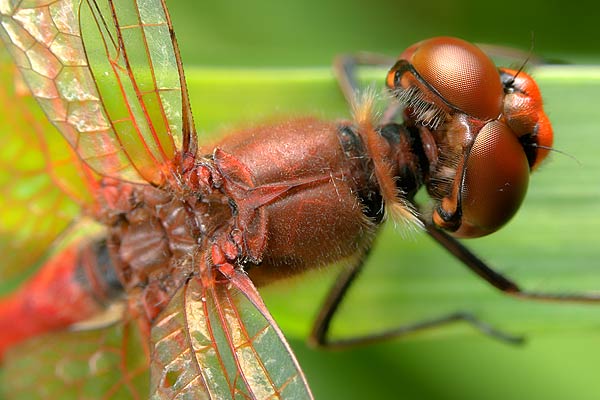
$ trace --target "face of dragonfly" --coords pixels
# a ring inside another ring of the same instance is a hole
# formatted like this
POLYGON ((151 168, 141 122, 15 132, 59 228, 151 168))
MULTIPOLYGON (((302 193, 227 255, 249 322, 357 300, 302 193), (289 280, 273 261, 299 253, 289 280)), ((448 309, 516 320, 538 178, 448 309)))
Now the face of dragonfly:
POLYGON ((406 107, 405 113, 408 123, 416 126, 422 136, 434 143, 436 156, 430 159, 431 176, 426 184, 428 191, 436 200, 432 217, 435 224, 459 237, 479 237, 495 232, 512 218, 520 207, 528 187, 529 175, 546 157, 553 141, 552 127, 543 109, 540 91, 532 78, 524 72, 496 67, 490 58, 476 46, 459 39, 448 37, 438 37, 420 42, 408 48, 388 74, 387 85, 406 107))

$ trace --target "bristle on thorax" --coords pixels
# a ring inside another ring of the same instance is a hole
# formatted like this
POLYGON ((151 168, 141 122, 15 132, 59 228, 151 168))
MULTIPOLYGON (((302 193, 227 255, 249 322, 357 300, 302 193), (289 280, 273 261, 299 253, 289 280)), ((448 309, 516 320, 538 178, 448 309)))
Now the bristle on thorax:
POLYGON ((389 216, 402 231, 415 231, 423 228, 423 224, 419 217, 418 212, 410 201, 408 201, 397 187, 396 182, 398 177, 394 175, 394 160, 390 158, 390 143, 380 135, 376 128, 381 115, 374 109, 379 97, 374 90, 367 90, 358 97, 353 107, 354 119, 359 128, 359 133, 372 160, 374 171, 385 205, 386 216, 389 216))

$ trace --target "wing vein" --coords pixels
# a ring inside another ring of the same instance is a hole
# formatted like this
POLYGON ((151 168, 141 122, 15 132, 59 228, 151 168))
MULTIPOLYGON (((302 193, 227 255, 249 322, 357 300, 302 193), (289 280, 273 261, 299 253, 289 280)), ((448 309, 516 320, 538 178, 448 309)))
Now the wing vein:
MULTIPOLYGON (((143 94, 140 89, 132 69, 126 47, 121 31, 121 27, 118 20, 115 8, 114 2, 110 1, 114 22, 117 28, 117 37, 119 44, 119 48, 123 51, 122 55, 125 62, 127 73, 132 84, 145 117, 147 124, 160 152, 163 163, 169 159, 160 143, 156 129, 153 124, 146 105, 143 99, 143 94)), ((141 22, 137 26, 140 30, 145 45, 144 48, 149 63, 148 64, 155 88, 157 85, 156 76, 147 40, 146 31, 142 29, 141 18, 139 10, 138 0, 135 1, 138 20, 141 22)), ((164 112, 164 107, 162 104, 162 99, 157 95, 157 100, 161 105, 160 109, 162 118, 166 128, 170 129, 167 117, 164 112)), ((144 139, 144 144, 156 162, 156 159, 144 139)), ((168 135, 172 142, 172 135, 169 131, 168 135)))

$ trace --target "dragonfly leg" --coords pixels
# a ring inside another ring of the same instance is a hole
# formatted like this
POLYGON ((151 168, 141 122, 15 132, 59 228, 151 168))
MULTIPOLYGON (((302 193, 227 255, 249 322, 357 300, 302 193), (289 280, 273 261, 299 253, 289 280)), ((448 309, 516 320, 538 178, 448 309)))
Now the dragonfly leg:
POLYGON ((427 233, 437 242, 462 262, 468 268, 480 277, 499 290, 509 295, 516 297, 530 299, 563 302, 576 302, 585 303, 600 302, 600 292, 568 293, 557 293, 530 291, 523 289, 516 283, 495 270, 488 265, 461 243, 443 231, 430 224, 426 224, 427 233))
MULTIPOLYGON (((333 70, 340 88, 348 104, 353 107, 357 102, 357 94, 359 90, 359 85, 357 75, 357 68, 361 66, 380 66, 388 68, 394 64, 395 60, 391 57, 375 53, 361 52, 353 54, 344 54, 336 56, 333 63, 333 70)), ((399 103, 392 101, 388 105, 382 116, 380 123, 385 124, 390 122, 396 118, 401 111, 401 107, 399 103)))
POLYGON ((368 255, 368 252, 363 255, 361 259, 349 268, 342 271, 331 289, 315 321, 308 340, 312 346, 333 349, 338 349, 374 343, 414 334, 431 329, 444 326, 448 324, 462 321, 469 324, 482 333, 495 339, 511 344, 519 344, 524 341, 524 337, 504 332, 479 319, 471 313, 459 311, 447 314, 434 318, 411 323, 380 332, 360 336, 337 339, 329 339, 328 334, 331 323, 345 295, 360 272, 368 255))

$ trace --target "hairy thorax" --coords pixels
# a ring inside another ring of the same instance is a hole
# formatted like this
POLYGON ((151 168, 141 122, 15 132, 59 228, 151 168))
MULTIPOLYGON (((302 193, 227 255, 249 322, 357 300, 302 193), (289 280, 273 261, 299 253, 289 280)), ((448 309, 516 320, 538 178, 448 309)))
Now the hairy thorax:
POLYGON ((371 240, 382 209, 371 175, 367 173, 370 160, 364 155, 358 135, 346 126, 309 119, 302 119, 267 125, 239 133, 223 140, 206 156, 197 161, 172 184, 162 188, 103 179, 95 217, 108 228, 107 244, 117 276, 130 298, 139 303, 134 305, 152 319, 162 310, 173 294, 191 275, 200 273, 197 265, 209 265, 211 274, 218 274, 219 266, 226 264, 246 270, 257 286, 362 253, 371 240))

